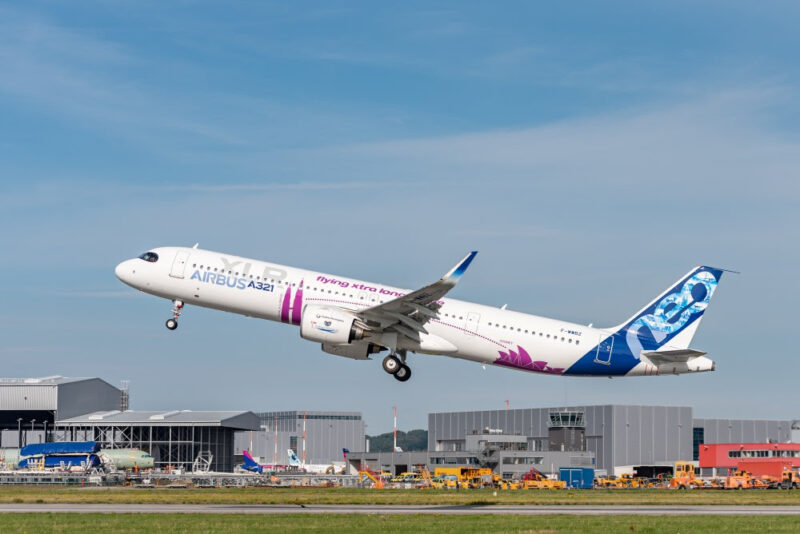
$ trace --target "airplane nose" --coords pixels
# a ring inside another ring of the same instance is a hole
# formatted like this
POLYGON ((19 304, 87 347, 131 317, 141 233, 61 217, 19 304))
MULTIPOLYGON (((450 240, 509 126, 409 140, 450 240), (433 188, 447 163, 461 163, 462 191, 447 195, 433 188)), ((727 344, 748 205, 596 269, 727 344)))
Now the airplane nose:
POLYGON ((118 264, 115 269, 115 274, 118 279, 124 283, 128 283, 131 277, 132 271, 129 259, 118 264))

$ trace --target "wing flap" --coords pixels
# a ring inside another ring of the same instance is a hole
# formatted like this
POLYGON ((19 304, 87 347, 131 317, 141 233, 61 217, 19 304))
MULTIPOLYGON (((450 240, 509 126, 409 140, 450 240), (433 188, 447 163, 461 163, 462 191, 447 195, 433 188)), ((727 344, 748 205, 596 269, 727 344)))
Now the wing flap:
POLYGON ((438 281, 405 295, 375 306, 356 312, 366 321, 379 324, 378 329, 385 330, 390 329, 418 343, 420 342, 420 334, 427 334, 425 324, 432 319, 437 318, 440 305, 437 301, 446 295, 456 284, 476 256, 477 251, 472 251, 442 277, 438 281))
POLYGON ((642 352, 642 355, 648 358, 653 364, 658 366, 663 364, 672 363, 684 363, 694 358, 704 356, 706 352, 690 349, 680 349, 676 350, 650 351, 642 352))

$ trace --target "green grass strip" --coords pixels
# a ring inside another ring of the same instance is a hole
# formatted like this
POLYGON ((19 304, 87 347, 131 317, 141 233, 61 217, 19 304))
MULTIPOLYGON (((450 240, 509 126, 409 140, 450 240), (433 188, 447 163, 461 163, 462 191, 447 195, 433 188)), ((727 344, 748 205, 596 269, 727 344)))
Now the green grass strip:
POLYGON ((659 533, 748 532, 797 532, 800 528, 800 517, 786 516, 572 516, 557 515, 528 517, 520 516, 363 515, 332 514, 318 515, 270 515, 266 516, 198 514, 1 514, 2 532, 80 532, 84 533, 115 532, 215 533, 248 532, 326 532, 371 533, 378 532, 401 533, 435 532, 440 533, 502 533, 506 532, 537 533, 581 532, 609 534, 619 532, 659 533))

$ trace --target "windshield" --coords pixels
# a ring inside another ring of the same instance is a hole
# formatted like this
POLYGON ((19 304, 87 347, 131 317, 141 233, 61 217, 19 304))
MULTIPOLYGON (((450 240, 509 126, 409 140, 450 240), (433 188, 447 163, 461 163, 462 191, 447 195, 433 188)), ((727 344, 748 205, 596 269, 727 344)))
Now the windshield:
POLYGON ((139 258, 145 261, 154 263, 158 261, 158 256, 156 253, 152 252, 147 252, 139 256, 139 258))

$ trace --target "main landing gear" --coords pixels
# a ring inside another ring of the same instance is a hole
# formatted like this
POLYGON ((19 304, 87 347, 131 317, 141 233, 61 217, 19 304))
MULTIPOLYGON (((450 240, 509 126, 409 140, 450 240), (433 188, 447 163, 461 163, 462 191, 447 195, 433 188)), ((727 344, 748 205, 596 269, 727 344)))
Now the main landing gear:
POLYGON ((181 313, 184 303, 180 300, 175 299, 173 302, 173 310, 172 308, 173 317, 166 321, 166 325, 167 329, 171 330, 175 330, 178 326, 178 322, 177 320, 181 313))
POLYGON ((383 369, 388 373, 394 376, 395 379, 402 382, 409 380, 411 376, 411 369, 405 362, 406 356, 405 351, 401 351, 399 359, 395 354, 388 355, 382 362, 383 369))

